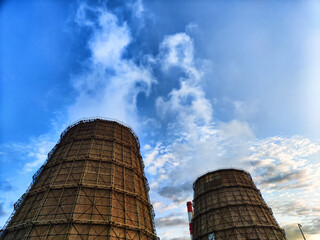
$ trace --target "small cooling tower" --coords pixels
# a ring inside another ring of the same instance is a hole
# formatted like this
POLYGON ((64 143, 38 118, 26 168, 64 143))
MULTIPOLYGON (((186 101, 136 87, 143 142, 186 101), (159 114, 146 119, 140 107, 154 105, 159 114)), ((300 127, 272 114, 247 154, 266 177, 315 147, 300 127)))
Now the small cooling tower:
POLYGON ((5 227, 0 238, 4 240, 17 240, 21 239, 40 240, 94 240, 100 240, 104 239, 113 240, 152 240, 157 239, 153 222, 154 214, 149 198, 147 181, 144 175, 144 167, 140 153, 140 148, 138 139, 131 129, 118 122, 98 119, 81 121, 69 127, 62 134, 60 140, 49 155, 48 159, 35 175, 29 189, 19 200, 15 205, 15 210, 5 227))
POLYGON ((286 240, 284 232, 279 226, 273 216, 272 211, 265 203, 260 192, 256 187, 249 173, 241 170, 233 169, 224 169, 210 172, 198 178, 194 184, 194 207, 193 230, 193 240, 286 240))

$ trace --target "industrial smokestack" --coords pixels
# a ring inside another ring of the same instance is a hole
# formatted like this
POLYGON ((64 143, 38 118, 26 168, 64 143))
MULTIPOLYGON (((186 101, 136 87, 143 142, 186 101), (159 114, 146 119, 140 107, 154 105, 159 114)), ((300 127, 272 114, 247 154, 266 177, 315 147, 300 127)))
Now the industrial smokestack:
POLYGON ((193 226, 192 222, 193 216, 193 211, 192 202, 188 201, 190 202, 187 202, 187 208, 188 214, 189 226, 190 236, 191 240, 192 240, 193 230, 193 226))

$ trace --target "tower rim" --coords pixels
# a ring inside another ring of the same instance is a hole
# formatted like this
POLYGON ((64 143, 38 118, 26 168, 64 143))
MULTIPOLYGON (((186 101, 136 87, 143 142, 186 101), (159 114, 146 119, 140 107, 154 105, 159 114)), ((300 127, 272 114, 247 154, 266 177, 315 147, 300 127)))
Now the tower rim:
POLYGON ((60 136, 60 139, 71 129, 82 123, 93 122, 98 120, 99 121, 111 122, 114 123, 119 124, 119 125, 128 129, 134 137, 138 146, 139 150, 140 148, 140 142, 137 135, 131 126, 121 121, 116 119, 98 116, 96 117, 91 117, 81 118, 74 122, 68 125, 62 132, 60 136))
POLYGON ((220 168, 222 169, 218 169, 216 170, 210 171, 204 174, 199 177, 193 182, 193 186, 195 186, 197 182, 209 175, 213 173, 222 172, 231 171, 235 171, 244 173, 251 177, 250 173, 247 171, 243 169, 237 168, 220 168))

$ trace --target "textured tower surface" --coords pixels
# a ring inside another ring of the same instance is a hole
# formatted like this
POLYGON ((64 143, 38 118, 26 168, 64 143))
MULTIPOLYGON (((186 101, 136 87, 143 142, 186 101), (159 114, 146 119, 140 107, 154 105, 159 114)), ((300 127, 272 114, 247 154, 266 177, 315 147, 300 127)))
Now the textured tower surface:
POLYGON ((97 119, 81 121, 69 127, 62 134, 60 140, 55 147, 49 154, 48 159, 35 175, 32 183, 27 191, 15 205, 15 210, 2 233, 0 239, 9 240, 27 239, 40 240, 53 239, 57 240, 76 239, 95 240, 102 239, 133 239, 146 240, 157 239, 153 221, 154 216, 152 206, 149 201, 147 180, 144 175, 144 168, 140 152, 139 141, 131 129, 114 121, 97 119))
POLYGON ((210 172, 198 178, 194 184, 194 197, 193 240, 272 240, 281 240, 285 239, 284 231, 280 228, 273 216, 272 211, 265 203, 260 192, 256 187, 249 173, 241 170, 233 169, 223 169, 214 172, 210 172))

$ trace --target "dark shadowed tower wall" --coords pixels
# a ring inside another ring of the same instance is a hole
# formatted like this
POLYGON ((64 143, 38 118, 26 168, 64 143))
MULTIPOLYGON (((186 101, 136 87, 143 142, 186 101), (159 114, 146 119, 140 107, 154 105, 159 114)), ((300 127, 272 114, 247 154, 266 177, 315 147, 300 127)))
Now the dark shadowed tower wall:
POLYGON ((241 170, 233 169, 224 169, 210 172, 198 178, 194 184, 194 197, 193 240, 284 240, 285 236, 284 232, 279 226, 273 216, 272 211, 265 203, 260 192, 256 187, 249 173, 241 170))
POLYGON ((42 240, 51 239, 60 240, 72 239, 99 240, 105 239, 114 240, 129 239, 149 240, 157 239, 153 222, 154 214, 149 200, 147 180, 144 175, 144 169, 138 139, 131 129, 114 121, 97 119, 81 121, 68 128, 62 135, 60 141, 49 155, 48 159, 35 176, 33 182, 27 192, 19 200, 15 206, 15 211, 9 220, 0 238, 4 240, 14 240, 23 239, 42 240))

